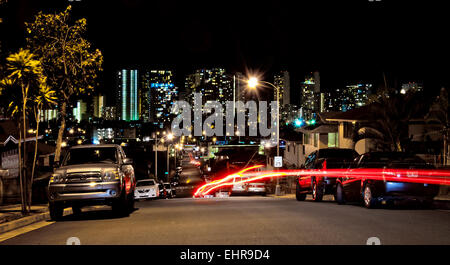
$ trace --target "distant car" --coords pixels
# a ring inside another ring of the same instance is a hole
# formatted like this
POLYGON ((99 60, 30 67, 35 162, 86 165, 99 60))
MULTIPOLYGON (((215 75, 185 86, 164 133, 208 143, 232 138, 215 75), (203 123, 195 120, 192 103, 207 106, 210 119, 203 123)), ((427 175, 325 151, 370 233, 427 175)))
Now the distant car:
POLYGON ((171 183, 166 182, 163 184, 164 186, 166 194, 165 192, 165 198, 171 198, 175 197, 175 189, 171 184, 171 183))
POLYGON ((166 192, 165 193, 165 188, 163 184, 163 183, 160 182, 156 185, 158 185, 159 194, 159 198, 165 198, 166 192))
POLYGON ((134 196, 135 199, 143 199, 158 198, 159 196, 159 188, 155 180, 151 179, 144 179, 146 180, 141 180, 137 181, 134 196))
POLYGON ((266 184, 263 182, 250 182, 249 184, 248 182, 248 187, 247 189, 249 194, 252 194, 265 196, 266 194, 266 184))
MULTIPOLYGON (((439 193, 439 185, 427 184, 365 179, 360 179, 344 176, 337 179, 336 199, 339 204, 343 204, 350 201, 362 201, 365 207, 370 208, 376 207, 380 204, 387 204, 405 202, 417 202, 429 206, 433 203, 433 198, 439 193)), ((435 167, 429 164, 422 159, 415 155, 399 152, 373 152, 364 154, 357 158, 351 166, 351 168, 370 168, 415 169, 432 169, 435 167)))
MULTIPOLYGON (((307 169, 322 169, 326 168, 329 169, 348 168, 358 154, 357 152, 351 149, 329 148, 324 148, 313 152, 308 156, 302 168, 307 169)), ((336 177, 327 177, 310 175, 308 176, 302 176, 297 179, 296 184, 296 200, 302 201, 306 199, 307 194, 312 194, 313 201, 322 201, 324 194, 335 194, 336 182, 336 177)))
POLYGON ((266 186, 264 182, 243 182, 242 184, 242 181, 247 181, 245 180, 249 177, 237 177, 233 179, 233 184, 229 192, 229 195, 261 195, 265 196, 267 191, 266 186))
POLYGON ((229 193, 231 195, 240 195, 247 194, 248 192, 248 183, 244 182, 247 178, 245 177, 237 177, 233 178, 233 184, 229 193))

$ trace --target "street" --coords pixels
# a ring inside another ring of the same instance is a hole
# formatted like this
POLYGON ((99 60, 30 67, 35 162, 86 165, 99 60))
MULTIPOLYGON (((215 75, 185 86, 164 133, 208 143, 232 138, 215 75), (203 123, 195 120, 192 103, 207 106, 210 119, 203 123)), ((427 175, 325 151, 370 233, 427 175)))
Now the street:
POLYGON ((83 212, 80 216, 67 215, 63 220, 15 237, 0 243, 5 245, 22 244, 41 244, 64 245, 69 237, 77 237, 82 245, 93 244, 118 244, 122 245, 135 244, 162 244, 193 245, 224 244, 228 245, 289 244, 348 244, 365 245, 368 238, 373 237, 379 238, 382 244, 450 244, 450 210, 398 209, 366 209, 357 205, 338 205, 330 201, 316 203, 311 201, 299 202, 292 198, 260 197, 249 197, 214 198, 203 199, 181 198, 136 202, 136 209, 129 217, 115 218, 107 206, 83 212))

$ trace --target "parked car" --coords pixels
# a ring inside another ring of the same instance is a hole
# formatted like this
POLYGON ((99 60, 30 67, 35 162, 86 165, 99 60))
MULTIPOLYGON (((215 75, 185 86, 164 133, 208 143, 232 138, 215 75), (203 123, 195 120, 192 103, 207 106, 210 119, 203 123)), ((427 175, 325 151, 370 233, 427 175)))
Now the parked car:
POLYGON ((233 183, 234 183, 229 191, 229 195, 261 195, 265 196, 267 191, 266 188, 266 184, 263 182, 247 182, 241 183, 239 182, 244 181, 249 178, 247 177, 237 177, 233 179, 233 183))
POLYGON ((165 198, 166 196, 166 190, 164 184, 161 182, 158 183, 159 194, 159 198, 165 198))
MULTIPOLYGON (((434 197, 439 193, 439 186, 427 184, 377 180, 367 179, 365 178, 361 179, 344 176, 337 179, 336 199, 339 204, 351 201, 362 201, 365 207, 372 208, 380 204, 387 204, 403 202, 417 202, 427 205, 431 205, 434 197)), ((351 168, 373 168, 406 169, 431 169, 435 167, 429 164, 422 159, 415 155, 399 152, 373 152, 364 154, 357 158, 351 166, 351 168)))
MULTIPOLYGON (((351 149, 326 148, 324 149, 320 149, 313 152, 307 157, 305 162, 301 167, 305 169, 321 169, 326 168, 331 169, 348 168, 351 162, 358 156, 357 152, 351 149)), ((309 175, 298 177, 296 184, 296 200, 302 201, 306 199, 307 194, 312 194, 313 201, 322 201, 324 194, 335 194, 336 182, 336 177, 328 177, 309 175)))
POLYGON ((157 183, 152 179, 144 179, 146 180, 141 180, 137 181, 136 186, 135 192, 134 193, 134 197, 136 200, 143 199, 158 198, 159 196, 159 188, 157 183))
POLYGON ((111 205, 114 212, 121 215, 128 215, 134 208, 134 198, 133 198, 136 182, 131 158, 127 158, 121 146, 112 144, 104 144, 100 145, 82 145, 69 148, 61 164, 54 171, 49 181, 48 192, 50 216, 54 221, 62 218, 64 207, 72 206, 74 213, 80 213, 82 206, 102 204, 111 205))
POLYGON ((236 177, 234 178, 233 179, 233 184, 230 191, 229 190, 229 195, 238 195, 247 194, 248 192, 248 183, 244 182, 243 184, 241 181, 245 181, 246 177, 236 177))
POLYGON ((266 184, 263 182, 250 182, 248 183, 248 187, 247 189, 249 194, 252 194, 265 196, 266 194, 266 184))
POLYGON ((175 188, 170 184, 172 183, 166 182, 164 183, 163 183, 166 193, 165 198, 171 198, 175 197, 175 188))

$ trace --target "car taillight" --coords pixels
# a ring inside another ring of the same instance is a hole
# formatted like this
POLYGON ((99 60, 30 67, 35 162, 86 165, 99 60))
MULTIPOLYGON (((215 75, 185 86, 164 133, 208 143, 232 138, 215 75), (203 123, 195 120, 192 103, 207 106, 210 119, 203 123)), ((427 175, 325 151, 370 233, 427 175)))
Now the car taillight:
POLYGON ((327 169, 327 165, 325 164, 327 164, 326 159, 325 159, 322 164, 322 169, 327 169))

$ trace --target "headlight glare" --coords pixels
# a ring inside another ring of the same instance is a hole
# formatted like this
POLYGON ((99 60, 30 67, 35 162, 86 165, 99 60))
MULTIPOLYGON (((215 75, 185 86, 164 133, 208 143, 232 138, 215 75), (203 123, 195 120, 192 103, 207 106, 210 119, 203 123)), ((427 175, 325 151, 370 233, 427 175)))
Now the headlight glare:
POLYGON ((119 175, 118 171, 106 171, 104 174, 104 175, 103 179, 107 181, 116 180, 120 179, 119 178, 119 175))
POLYGON ((63 182, 64 179, 63 178, 61 174, 52 174, 51 178, 50 179, 50 183, 56 183, 63 182))

